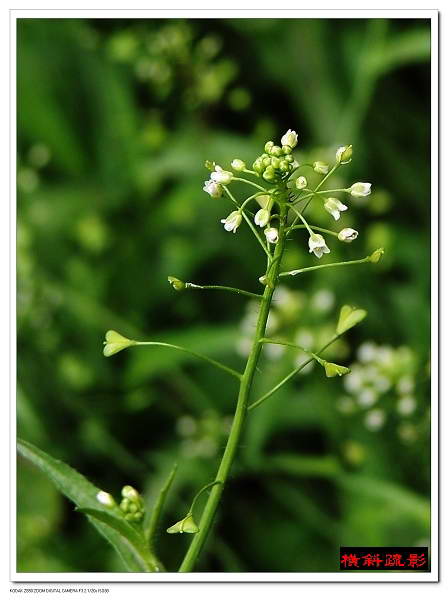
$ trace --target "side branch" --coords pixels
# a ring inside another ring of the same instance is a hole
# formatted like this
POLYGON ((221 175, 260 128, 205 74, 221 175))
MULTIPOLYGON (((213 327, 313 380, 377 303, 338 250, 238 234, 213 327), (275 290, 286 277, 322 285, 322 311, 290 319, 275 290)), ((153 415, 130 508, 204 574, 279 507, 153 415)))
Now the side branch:
MULTIPOLYGON (((248 410, 251 410, 257 407, 270 397, 291 379, 296 375, 315 359, 312 357, 302 363, 287 375, 277 384, 273 388, 267 392, 257 400, 248 406, 248 410)), ((340 335, 336 335, 326 344, 317 352, 320 354, 323 352, 340 337, 340 335)))
POLYGON ((227 366, 207 356, 202 354, 180 346, 174 345, 169 343, 152 341, 148 342, 142 342, 136 341, 134 345, 138 345, 155 346, 165 347, 177 350, 184 352, 201 359, 230 374, 235 377, 240 381, 242 377, 242 374, 227 366))
POLYGON ((239 295, 243 295, 260 300, 262 297, 262 295, 258 294, 232 287, 228 286, 212 285, 200 285, 189 282, 185 282, 185 288, 207 290, 207 289, 214 290, 220 290, 227 291, 235 293, 239 295))
POLYGON ((325 268, 336 267, 367 263, 368 262, 372 262, 371 256, 364 257, 366 258, 356 260, 339 262, 313 266, 280 273, 279 277, 291 276, 295 276, 306 272, 325 268))

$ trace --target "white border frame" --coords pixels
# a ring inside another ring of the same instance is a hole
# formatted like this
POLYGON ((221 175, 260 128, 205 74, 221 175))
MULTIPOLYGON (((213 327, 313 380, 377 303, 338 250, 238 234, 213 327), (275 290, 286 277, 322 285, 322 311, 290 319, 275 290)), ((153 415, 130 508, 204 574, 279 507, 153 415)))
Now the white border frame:
POLYGON ((438 459, 439 453, 438 359, 438 309, 439 238, 438 233, 439 161, 438 140, 439 121, 438 82, 438 52, 439 46, 437 10, 326 10, 290 10, 218 9, 214 10, 181 8, 164 10, 122 9, 53 9, 49 10, 23 9, 11 9, 10 14, 10 144, 11 151, 10 170, 10 353, 10 490, 10 582, 95 582, 99 583, 130 582, 308 582, 437 582, 439 571, 439 470, 438 459), (431 400, 432 430, 431 449, 431 535, 432 571, 411 573, 334 572, 280 573, 44 573, 18 573, 16 569, 16 469, 15 463, 16 423, 16 252, 15 244, 16 212, 15 192, 16 182, 16 19, 21 18, 126 18, 130 19, 153 18, 272 18, 277 16, 284 19, 297 18, 372 18, 429 19, 431 23, 431 148, 432 164, 431 187, 431 276, 431 301, 432 321, 431 325, 432 369, 431 400))

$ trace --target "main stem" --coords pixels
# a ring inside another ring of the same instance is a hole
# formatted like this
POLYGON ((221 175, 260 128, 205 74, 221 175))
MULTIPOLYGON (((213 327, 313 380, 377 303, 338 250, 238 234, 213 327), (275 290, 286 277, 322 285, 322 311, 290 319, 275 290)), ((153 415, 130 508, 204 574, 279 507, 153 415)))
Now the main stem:
POLYGON ((270 268, 267 274, 270 285, 266 286, 261 300, 257 324, 252 346, 241 381, 235 415, 225 450, 215 478, 214 479, 223 483, 212 488, 203 512, 199 526, 199 532, 194 536, 178 572, 189 572, 193 570, 196 561, 204 545, 213 523, 216 512, 239 445, 247 413, 248 402, 254 375, 263 345, 261 341, 264 337, 273 295, 277 283, 285 241, 285 232, 286 210, 282 208, 280 217, 279 236, 270 268))

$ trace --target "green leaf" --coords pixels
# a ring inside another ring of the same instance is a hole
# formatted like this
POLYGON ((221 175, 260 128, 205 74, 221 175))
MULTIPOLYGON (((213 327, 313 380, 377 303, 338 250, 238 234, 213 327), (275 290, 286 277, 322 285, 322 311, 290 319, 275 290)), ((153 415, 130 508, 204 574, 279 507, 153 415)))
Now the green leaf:
POLYGON ((18 440, 18 450, 20 454, 31 462, 48 476, 62 493, 86 513, 94 526, 112 545, 120 556, 129 572, 149 572, 160 570, 160 566, 157 560, 148 551, 144 552, 137 538, 138 534, 123 518, 118 507, 104 509, 95 497, 101 490, 90 482, 81 474, 63 462, 54 458, 30 443, 23 440, 18 440), (135 535, 130 533, 129 528, 133 529, 135 535), (121 521, 122 525, 117 526, 117 522, 121 521))

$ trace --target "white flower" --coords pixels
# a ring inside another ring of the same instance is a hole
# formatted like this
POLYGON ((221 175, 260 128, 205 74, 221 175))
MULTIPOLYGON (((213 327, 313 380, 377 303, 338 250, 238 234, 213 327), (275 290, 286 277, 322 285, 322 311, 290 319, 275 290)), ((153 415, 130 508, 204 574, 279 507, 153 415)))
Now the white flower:
POLYGON ((108 507, 111 508, 115 505, 115 501, 112 496, 112 495, 107 492, 103 491, 101 491, 97 493, 96 497, 98 501, 99 502, 103 505, 108 507))
POLYGON ((231 232, 235 233, 239 226, 242 220, 242 214, 238 211, 234 211, 230 213, 226 219, 221 219, 221 223, 223 223, 225 230, 231 232))
POLYGON ((296 132, 290 129, 288 129, 288 131, 282 136, 281 141, 282 146, 288 146, 292 148, 294 148, 297 144, 298 140, 298 136, 296 132))
POLYGON ((215 171, 211 173, 210 177, 212 181, 213 181, 220 184, 226 185, 230 183, 232 181, 233 175, 231 172, 223 170, 219 165, 215 165, 215 171))
POLYGON ((306 188, 307 186, 307 179, 303 176, 301 176, 296 179, 296 188, 300 190, 306 188))
POLYGON ((358 236, 358 231, 355 230, 351 228, 345 228, 340 231, 338 235, 338 239, 341 241, 349 243, 356 239, 358 236))
POLYGON ((204 182, 204 185, 203 190, 208 193, 211 197, 217 198, 221 196, 223 192, 221 185, 211 180, 209 180, 204 182))
POLYGON ((348 145, 350 146, 342 146, 337 149, 336 154, 336 161, 341 164, 346 164, 350 162, 351 161, 352 151, 352 145, 348 145))
POLYGON ((325 241, 322 235, 313 233, 309 238, 309 253, 313 252, 317 258, 321 258, 323 254, 331 252, 327 246, 325 241))
POLYGON ((261 208, 256 214, 254 220, 255 224, 262 228, 266 226, 269 222, 270 218, 270 212, 266 209, 261 208))
POLYGON ((357 197, 362 197, 370 195, 371 191, 371 183, 357 182, 356 181, 349 189, 351 195, 357 197))
POLYGON ((268 242, 274 244, 278 242, 278 232, 277 228, 269 227, 264 230, 264 233, 268 242))
POLYGON ((243 171, 246 169, 246 165, 245 162, 239 159, 233 159, 231 163, 231 167, 236 171, 241 172, 239 171, 243 171))
POLYGON ((347 210, 348 207, 336 198, 331 197, 327 199, 324 205, 325 210, 331 214, 336 221, 340 219, 340 212, 347 210))
POLYGON ((329 166, 328 164, 321 161, 317 161, 313 163, 313 168, 315 172, 326 175, 327 174, 329 170, 329 166))

